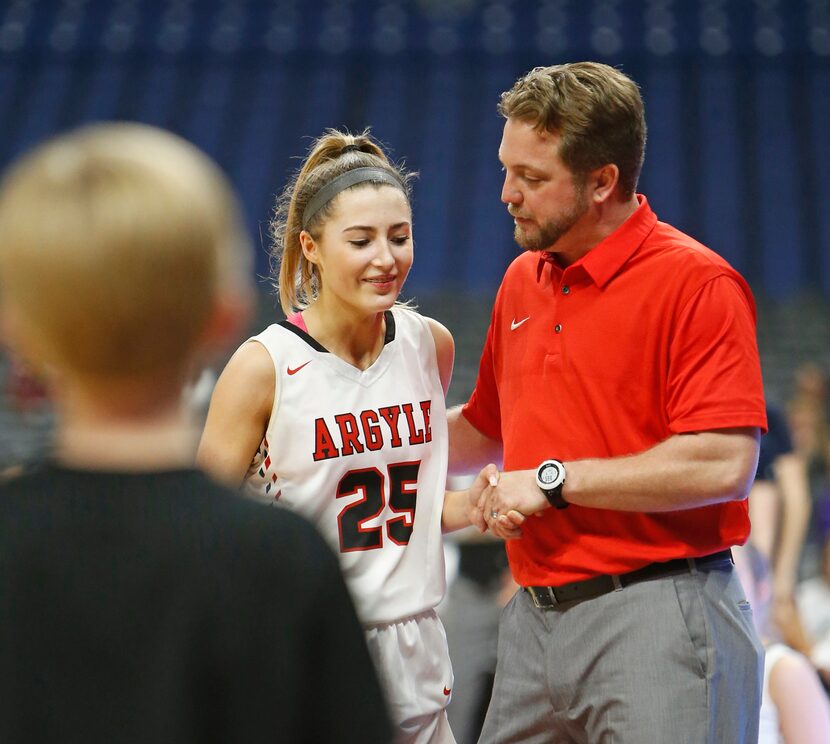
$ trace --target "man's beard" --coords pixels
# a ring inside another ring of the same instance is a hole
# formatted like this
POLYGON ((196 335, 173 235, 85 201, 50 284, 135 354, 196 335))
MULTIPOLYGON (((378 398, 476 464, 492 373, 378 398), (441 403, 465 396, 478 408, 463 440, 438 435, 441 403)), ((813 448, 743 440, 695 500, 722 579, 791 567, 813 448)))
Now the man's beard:
POLYGON ((578 183, 573 203, 565 213, 543 224, 538 226, 538 233, 534 235, 526 233, 517 223, 514 228, 514 239, 522 249, 537 252, 551 248, 561 237, 565 235, 584 214, 588 209, 588 205, 584 198, 584 183, 578 183))

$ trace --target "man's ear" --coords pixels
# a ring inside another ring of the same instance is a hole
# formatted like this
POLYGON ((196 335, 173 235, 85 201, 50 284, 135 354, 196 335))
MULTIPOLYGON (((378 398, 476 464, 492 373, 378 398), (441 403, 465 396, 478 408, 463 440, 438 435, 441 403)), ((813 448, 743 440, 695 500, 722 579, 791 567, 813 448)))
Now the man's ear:
POLYGON ((616 164, 610 163, 598 168, 591 172, 588 178, 588 184, 591 191, 591 198, 594 203, 602 203, 608 200, 615 190, 619 182, 619 169, 616 164))

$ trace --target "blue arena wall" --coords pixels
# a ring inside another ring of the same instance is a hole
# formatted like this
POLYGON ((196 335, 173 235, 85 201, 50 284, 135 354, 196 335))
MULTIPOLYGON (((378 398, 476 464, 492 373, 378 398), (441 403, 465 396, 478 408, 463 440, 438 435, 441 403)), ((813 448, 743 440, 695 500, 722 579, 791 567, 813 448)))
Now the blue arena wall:
MULTIPOLYGON (((0 165, 54 132, 96 120, 133 119, 171 128, 210 152, 228 172, 242 194, 250 230, 257 243, 267 242, 267 224, 273 201, 313 137, 327 127, 371 128, 419 177, 415 193, 416 260, 407 292, 440 291, 492 292, 516 251, 511 238, 511 222, 499 200, 501 175, 496 155, 502 124, 495 110, 499 93, 532 66, 591 58, 620 66, 641 84, 647 108, 649 140, 641 185, 659 216, 702 240, 730 260, 761 294, 783 301, 807 290, 830 298, 830 78, 830 3, 825 0, 591 0, 443 0, 401 1, 217 0, 8 0, 0 6, 0 165)), ((267 273, 267 255, 260 249, 257 272, 267 273)))

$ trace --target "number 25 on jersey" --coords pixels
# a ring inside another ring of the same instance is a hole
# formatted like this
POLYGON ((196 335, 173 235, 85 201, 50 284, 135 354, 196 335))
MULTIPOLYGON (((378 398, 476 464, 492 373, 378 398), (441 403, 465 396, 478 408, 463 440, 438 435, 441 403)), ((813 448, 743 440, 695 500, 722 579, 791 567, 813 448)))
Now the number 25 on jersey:
POLYGON ((386 504, 386 487, 387 475, 373 467, 348 471, 341 479, 338 485, 336 498, 360 495, 360 499, 349 504, 338 514, 338 523, 341 552, 363 551, 383 548, 385 531, 388 540, 397 545, 407 545, 412 533, 416 506, 417 484, 420 461, 396 463, 388 465, 388 506, 392 514, 379 526, 369 527, 365 525, 383 514, 386 504))

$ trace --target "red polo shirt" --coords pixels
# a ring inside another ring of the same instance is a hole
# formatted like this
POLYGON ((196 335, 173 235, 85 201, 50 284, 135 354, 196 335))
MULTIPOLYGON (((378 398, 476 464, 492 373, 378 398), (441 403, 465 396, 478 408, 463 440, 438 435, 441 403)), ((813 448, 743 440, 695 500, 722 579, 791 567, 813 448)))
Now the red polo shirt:
MULTIPOLYGON (((475 390, 462 412, 477 430, 503 442, 505 471, 535 468, 545 458, 569 460, 638 454, 677 433, 736 427, 766 427, 765 410, 755 330, 755 306, 748 284, 720 256, 667 224, 659 222, 643 196, 639 207, 621 227, 564 271, 545 254, 525 252, 509 266, 496 299, 475 390)), ((514 578, 522 585, 557 585, 601 574, 627 572, 654 561, 705 555, 745 541, 750 531, 746 500, 675 512, 637 513, 573 506, 561 511, 550 509, 524 523, 522 539, 507 542, 514 578)))

